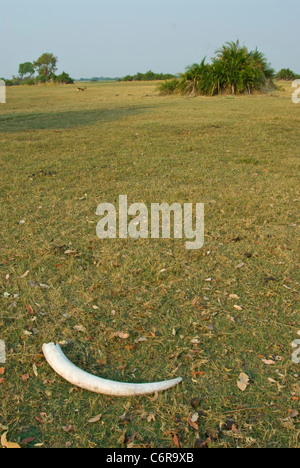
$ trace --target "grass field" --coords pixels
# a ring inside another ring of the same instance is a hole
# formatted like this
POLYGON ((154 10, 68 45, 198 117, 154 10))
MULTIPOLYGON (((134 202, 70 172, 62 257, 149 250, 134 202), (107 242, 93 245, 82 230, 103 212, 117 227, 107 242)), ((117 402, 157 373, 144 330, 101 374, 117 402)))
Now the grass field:
POLYGON ((160 97, 153 83, 89 84, 86 93, 77 93, 74 86, 51 87, 41 86, 7 88, 7 105, 0 105, 1 182, 0 337, 7 345, 7 363, 1 367, 0 393, 1 397, 0 434, 8 432, 7 439, 27 447, 191 447, 204 445, 210 447, 299 447, 299 365, 292 362, 292 342, 299 337, 299 232, 299 139, 300 107, 291 102, 291 84, 283 84, 280 90, 267 95, 210 98, 160 97), (96 207, 103 202, 117 203, 120 194, 128 194, 128 203, 205 203, 205 245, 200 251, 186 251, 183 240, 99 240, 96 235, 96 207), (153 396, 121 399, 93 394, 73 387, 54 373, 42 357, 42 343, 65 342, 64 352, 75 364, 91 373, 115 380, 135 382, 149 382, 182 376, 183 383, 168 392, 153 396), (242 372, 251 379, 244 393, 238 388, 237 382, 242 372), (114 336, 119 331, 130 334, 126 340, 114 336), (99 422, 89 423, 90 419, 100 414, 99 422))

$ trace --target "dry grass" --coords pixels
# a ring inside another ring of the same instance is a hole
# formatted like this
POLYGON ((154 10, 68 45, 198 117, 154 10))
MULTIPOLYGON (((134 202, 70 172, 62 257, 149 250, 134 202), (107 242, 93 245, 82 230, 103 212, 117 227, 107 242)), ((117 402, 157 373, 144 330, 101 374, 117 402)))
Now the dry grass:
POLYGON ((0 425, 9 427, 8 439, 18 442, 34 436, 29 446, 42 443, 45 447, 122 447, 128 443, 140 447, 174 447, 174 433, 178 436, 181 447, 193 447, 197 437, 206 440, 206 431, 223 427, 218 439, 208 444, 213 447, 299 447, 299 418, 288 418, 288 410, 299 407, 299 367, 291 361, 291 342, 296 339, 299 328, 297 305, 299 298, 298 224, 299 206, 299 139, 300 107, 292 103, 289 85, 267 96, 201 98, 159 97, 154 84, 91 84, 85 93, 76 94, 76 86, 8 88, 8 104, 0 106, 1 182, 0 338, 7 343, 6 383, 0 384, 1 400, 0 425), (101 241, 96 236, 96 205, 105 201, 116 203, 119 194, 128 194, 129 203, 138 202, 204 202, 206 206, 206 240, 204 248, 199 252, 186 251, 182 241, 101 241), (65 351, 73 362, 92 373, 122 381, 148 381, 183 376, 183 384, 157 397, 121 399, 91 394, 74 388, 53 373, 41 355, 42 343, 50 341, 69 341, 65 351), (249 375, 251 382, 244 394, 236 387, 241 371, 249 375), (188 424, 188 417, 199 410, 198 432, 188 424), (236 422, 238 433, 229 430, 222 424, 228 419, 236 422), (131 337, 125 341, 113 337, 116 331, 127 331, 131 337), (87 423, 90 418, 101 413, 101 421, 93 425, 87 423), (273 359, 277 364, 266 367, 261 358, 273 359), (193 398, 199 398, 199 405, 195 410, 190 403, 193 398), (86 333, 74 331, 76 325, 85 326, 86 333), (61 427, 74 426, 74 430, 67 434, 61 427), (35 283, 49 285, 49 289, 36 288, 35 283), (238 294, 238 301, 229 298, 229 294, 238 294), (27 373, 30 379, 24 383, 21 376, 27 373), (243 307, 242 312, 234 309, 237 304, 243 307), (190 343, 197 336, 200 344, 190 343), (135 343, 141 337, 148 341, 135 343), (5 291, 13 296, 4 298, 5 291))

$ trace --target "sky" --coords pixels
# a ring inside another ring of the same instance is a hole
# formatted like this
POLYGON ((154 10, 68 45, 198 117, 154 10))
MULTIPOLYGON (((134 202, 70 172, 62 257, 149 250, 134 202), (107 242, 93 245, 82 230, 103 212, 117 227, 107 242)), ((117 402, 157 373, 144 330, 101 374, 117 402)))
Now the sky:
POLYGON ((300 0, 252 0, 251 2, 242 0, 216 0, 212 1, 192 0, 17 0, 10 1, 0 0, 0 77, 8 78, 18 74, 19 63, 36 60, 42 53, 49 52, 58 57, 58 72, 66 71, 74 78, 100 76, 119 77, 140 72, 144 73, 150 69, 155 72, 174 73, 183 72, 187 66, 200 61, 205 57, 211 58, 219 47, 227 41, 239 40, 251 50, 257 48, 265 54, 268 60, 277 71, 282 68, 289 68, 300 75, 300 0))

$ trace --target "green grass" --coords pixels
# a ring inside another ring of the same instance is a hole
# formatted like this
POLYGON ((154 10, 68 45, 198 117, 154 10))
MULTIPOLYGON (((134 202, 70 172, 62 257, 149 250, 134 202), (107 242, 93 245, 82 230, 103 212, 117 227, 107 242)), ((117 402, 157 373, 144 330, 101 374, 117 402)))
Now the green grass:
POLYGON ((48 87, 17 87, 7 89, 7 104, 0 107, 1 183, 0 336, 7 344, 6 383, 0 384, 0 433, 8 426, 8 440, 19 443, 30 436, 35 439, 26 446, 65 447, 125 447, 175 447, 173 437, 177 435, 181 447, 193 447, 197 438, 205 440, 207 430, 222 428, 218 439, 209 443, 209 447, 299 447, 299 418, 289 418, 288 410, 299 408, 299 365, 293 364, 291 344, 299 329, 299 246, 297 242, 299 214, 299 141, 300 107, 292 103, 289 84, 270 95, 204 98, 159 97, 154 83, 90 84, 86 93, 77 94, 74 86, 48 87), (127 194, 129 203, 184 202, 204 202, 206 206, 205 247, 197 252, 185 250, 184 240, 101 240, 96 237, 97 205, 103 202, 116 203, 120 194, 127 194), (68 341, 63 351, 77 366, 103 377, 122 381, 145 382, 183 376, 183 384, 157 397, 119 398, 96 395, 74 388, 53 372, 41 354, 42 343, 68 341), (237 388, 237 380, 242 371, 252 379, 244 394, 237 388), (198 431, 188 425, 188 417, 199 411, 198 431), (223 424, 227 420, 234 420, 240 433, 229 432, 223 424), (113 336, 118 331, 128 332, 131 336, 125 341, 113 336), (89 424, 87 420, 102 413, 101 422, 89 424), (265 366, 261 358, 273 359, 277 365, 265 366), (67 434, 61 427, 73 425, 75 430, 67 434), (85 326, 86 334, 73 329, 76 325, 85 326), (196 410, 191 405, 192 398, 200 398, 196 410), (48 284, 49 289, 35 288, 35 283, 48 284), (230 299, 229 294, 238 294, 239 301, 230 299), (30 379, 24 383, 21 376, 27 373, 30 379), (234 310, 234 305, 242 305, 243 311, 234 310), (140 337, 147 337, 147 342, 137 342, 140 337), (199 344, 190 343, 198 336, 199 344), (13 296, 4 298, 5 291, 13 296))

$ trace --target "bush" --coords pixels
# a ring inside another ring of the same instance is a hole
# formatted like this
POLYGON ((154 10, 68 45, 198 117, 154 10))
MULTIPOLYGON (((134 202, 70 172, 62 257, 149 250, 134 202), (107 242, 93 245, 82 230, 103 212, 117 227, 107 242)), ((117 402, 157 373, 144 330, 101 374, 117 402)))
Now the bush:
POLYGON ((36 81, 37 85, 39 83, 44 84, 48 82, 49 82, 49 78, 45 75, 39 75, 36 77, 36 81))
MULTIPOLYGON (((268 64, 263 54, 257 50, 249 52, 247 48, 243 46, 238 41, 226 43, 220 50, 216 51, 217 56, 213 58, 211 64, 205 63, 205 59, 199 64, 194 64, 188 68, 184 74, 181 74, 178 83, 173 92, 179 91, 183 94, 203 95, 232 94, 236 95, 245 93, 249 94, 275 87, 273 81, 274 71, 268 64)), ((165 88, 163 84, 160 88, 161 93, 165 95, 165 88)), ((171 93, 172 86, 168 89, 171 93)))
POLYGON ((276 78, 279 80, 287 81, 291 81, 297 78, 297 75, 292 71, 288 68, 286 69, 282 69, 277 73, 276 78))
POLYGON ((166 81, 159 86, 160 94, 163 95, 168 95, 173 94, 175 93, 179 83, 178 79, 174 79, 171 81, 166 81))
POLYGON ((67 73, 63 72, 62 74, 55 77, 54 80, 56 83, 67 84, 74 84, 74 81, 67 73))
POLYGON ((28 79, 24 79, 22 82, 23 85, 26 85, 31 86, 36 84, 36 80, 34 78, 30 78, 28 79))
POLYGON ((22 82, 21 78, 18 78, 14 76, 12 79, 4 79, 6 86, 18 86, 22 84, 22 82))

